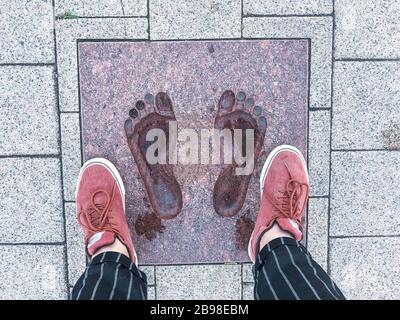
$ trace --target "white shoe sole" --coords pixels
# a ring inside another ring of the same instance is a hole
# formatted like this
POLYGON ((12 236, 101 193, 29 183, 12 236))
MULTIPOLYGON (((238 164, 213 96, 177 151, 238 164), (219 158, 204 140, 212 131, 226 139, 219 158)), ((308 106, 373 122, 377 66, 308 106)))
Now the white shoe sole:
MULTIPOLYGON (((309 183, 309 178, 308 174, 307 165, 304 157, 300 150, 293 146, 287 145, 282 145, 277 147, 273 150, 271 152, 267 158, 263 166, 260 176, 260 194, 262 194, 266 177, 269 170, 273 161, 277 155, 281 152, 286 151, 292 152, 299 156, 304 166, 304 167, 306 174, 307 179, 307 183, 309 183)), ((252 262, 254 263, 256 262, 252 260, 251 255, 251 243, 253 239, 254 234, 254 230, 253 230, 248 246, 248 254, 252 262)))
MULTIPOLYGON (((91 166, 96 165, 100 165, 104 167, 107 171, 111 173, 114 178, 117 182, 117 185, 122 197, 124 213, 125 213, 125 197, 126 193, 123 181, 116 167, 108 160, 104 158, 94 158, 85 162, 80 170, 77 183, 76 185, 75 194, 75 198, 77 198, 78 191, 79 187, 84 171, 91 166)), ((138 265, 138 260, 137 255, 135 249, 134 250, 136 265, 138 265)))

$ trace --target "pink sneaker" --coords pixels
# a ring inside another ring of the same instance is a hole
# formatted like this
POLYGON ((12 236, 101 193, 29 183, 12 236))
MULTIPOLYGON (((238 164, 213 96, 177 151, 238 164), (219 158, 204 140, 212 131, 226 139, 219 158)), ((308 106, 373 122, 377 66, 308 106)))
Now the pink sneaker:
POLYGON ((259 250, 259 241, 261 237, 275 222, 279 224, 280 228, 292 234, 297 241, 301 241, 303 234, 303 226, 301 221, 305 206, 308 200, 309 186, 309 181, 305 159, 299 150, 293 146, 283 145, 274 149, 268 157, 261 172, 260 181, 261 202, 260 208, 252 235, 249 242, 248 251, 251 260, 254 264, 259 250))
POLYGON ((88 161, 81 167, 76 189, 76 198, 77 216, 78 222, 84 230, 86 250, 90 258, 99 248, 113 243, 117 237, 127 248, 132 261, 137 264, 137 256, 132 241, 125 215, 125 189, 121 178, 116 168, 110 161, 100 158, 96 158, 88 161))

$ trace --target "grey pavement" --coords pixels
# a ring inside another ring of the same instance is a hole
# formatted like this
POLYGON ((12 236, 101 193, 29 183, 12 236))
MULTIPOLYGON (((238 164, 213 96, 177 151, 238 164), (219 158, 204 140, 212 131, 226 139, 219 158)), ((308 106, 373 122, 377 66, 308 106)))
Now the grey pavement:
MULTIPOLYGON (((0 9, 0 250, 0 299, 68 299, 71 287, 84 269, 85 259, 82 242, 82 233, 75 223, 74 183, 81 163, 76 40, 81 39, 122 39, 145 40, 270 38, 311 38, 309 133, 309 162, 311 181, 311 197, 308 210, 308 248, 313 256, 331 275, 349 299, 400 299, 400 173, 400 2, 396 0, 374 0, 368 1, 334 0, 279 1, 273 0, 97 0, 4 0, 0 9)), ((149 299, 253 299, 253 280, 250 264, 221 264, 215 265, 165 266, 143 266, 149 281, 149 299)))

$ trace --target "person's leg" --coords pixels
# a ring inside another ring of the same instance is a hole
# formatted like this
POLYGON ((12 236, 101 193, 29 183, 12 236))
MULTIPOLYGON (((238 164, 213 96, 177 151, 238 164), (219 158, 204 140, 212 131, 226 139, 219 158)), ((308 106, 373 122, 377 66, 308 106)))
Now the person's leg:
POLYGON ((276 236, 272 237, 266 232, 262 238, 268 237, 269 241, 264 239, 260 240, 266 244, 260 246, 261 250, 258 255, 254 269, 255 281, 254 295, 256 299, 294 299, 341 300, 345 298, 341 292, 332 280, 322 268, 313 259, 304 247, 291 236, 287 236, 287 232, 283 231, 276 223, 270 230, 273 230, 276 236))
POLYGON ((260 177, 261 191, 261 204, 260 209, 249 245, 249 255, 254 264, 255 287, 254 291, 255 299, 332 299, 337 300, 345 298, 329 276, 312 258, 305 248, 299 242, 302 238, 303 234, 302 217, 308 198, 309 183, 305 160, 300 151, 290 146, 281 146, 272 151, 265 164, 260 177))
POLYGON ((147 282, 146 275, 137 269, 137 258, 125 216, 125 190, 117 169, 108 161, 104 159, 92 159, 84 164, 79 175, 76 193, 76 201, 78 216, 78 221, 84 231, 86 251, 90 261, 84 272, 75 285, 72 291, 72 300, 89 300, 99 299, 103 300, 122 299, 147 299, 147 282))
POLYGON ((72 291, 71 300, 143 300, 147 299, 147 279, 145 274, 139 270, 133 261, 128 258, 126 247, 117 239, 112 245, 103 247, 94 254, 83 275, 79 278, 72 291))

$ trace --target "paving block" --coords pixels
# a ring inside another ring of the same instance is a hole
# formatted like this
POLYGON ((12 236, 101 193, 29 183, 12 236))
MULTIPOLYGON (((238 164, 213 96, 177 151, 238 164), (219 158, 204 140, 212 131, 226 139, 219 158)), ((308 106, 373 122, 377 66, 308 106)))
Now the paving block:
POLYGON ((0 12, 0 63, 50 63, 54 62, 54 44, 53 21, 53 9, 51 0, 22 0, 18 1, 2 1, 0 12))
POLYGON ((400 2, 396 0, 383 0, 359 1, 355 4, 354 0, 335 0, 335 19, 336 24, 335 33, 335 58, 400 58, 400 38, 398 34, 400 27, 400 2))
POLYGON ((400 154, 396 152, 379 152, 373 151, 369 152, 332 152, 332 179, 330 225, 330 236, 398 235, 400 228, 400 215, 398 214, 400 205, 400 190, 398 186, 400 175, 398 168, 400 161, 400 154))
POLYGON ((59 92, 59 101, 61 111, 79 111, 78 86, 77 49, 77 39, 84 39, 147 39, 147 18, 123 18, 125 19, 111 18, 104 19, 98 18, 83 18, 81 19, 61 19, 56 21, 57 62, 58 66, 59 92))
POLYGON ((331 75, 332 53, 332 25, 333 21, 331 17, 249 17, 243 19, 243 36, 246 38, 307 38, 311 40, 311 58, 310 105, 311 108, 331 108, 331 75))
POLYGON ((147 291, 147 300, 156 300, 156 295, 155 290, 156 292, 155 286, 148 286, 147 291))
POLYGON ((148 14, 148 4, 151 0, 121 0, 123 7, 123 9, 124 15, 129 16, 144 16, 148 14))
POLYGON ((356 238, 330 239, 331 251, 330 259, 331 273, 334 280, 345 296, 349 299, 363 299, 367 300, 376 299, 400 299, 400 294, 398 289, 400 286, 400 275, 399 266, 400 262, 398 253, 400 252, 400 237, 388 238, 377 237, 379 238, 356 238))
POLYGON ((242 281, 245 282, 254 282, 254 276, 252 270, 253 264, 251 263, 243 263, 242 266, 242 281))
POLYGON ((67 201, 75 201, 75 189, 81 165, 80 131, 79 120, 79 113, 61 113, 61 134, 63 174, 63 179, 64 199, 67 201))
POLYGON ((243 41, 127 42, 121 43, 88 42, 79 44, 80 81, 83 151, 85 160, 100 156, 111 161, 119 170, 128 194, 126 206, 135 245, 140 254, 139 262, 151 265, 155 264, 220 263, 229 261, 248 262, 247 243, 252 231, 251 224, 259 208, 259 187, 256 181, 250 184, 246 200, 242 207, 242 213, 229 220, 215 213, 210 194, 220 170, 220 166, 212 165, 189 168, 180 162, 175 168, 176 176, 181 185, 184 204, 182 212, 175 218, 158 224, 149 211, 149 205, 144 197, 146 192, 127 144, 122 126, 135 100, 144 97, 147 92, 166 91, 171 97, 180 128, 194 128, 199 131, 204 128, 210 128, 215 119, 215 105, 223 91, 228 88, 236 92, 242 90, 255 100, 268 120, 268 126, 262 152, 255 168, 253 178, 257 179, 267 154, 278 145, 291 144, 305 152, 307 144, 307 130, 308 108, 307 102, 308 62, 308 40, 271 41, 247 40, 243 41), (149 225, 143 229, 140 225, 149 225), (198 241, 192 242, 198 236, 198 241))
POLYGON ((82 230, 77 221, 76 208, 75 203, 65 203, 66 235, 67 233, 67 245, 68 267, 69 284, 73 286, 84 272, 86 265, 86 259, 84 241, 84 234, 82 230))
POLYGON ((330 111, 316 111, 309 113, 309 158, 308 162, 309 168, 310 188, 311 186, 310 194, 313 196, 325 196, 329 194, 329 182, 330 160, 330 128, 331 120, 330 111))
POLYGON ((207 0, 193 1, 188 0, 176 1, 152 0, 150 6, 150 38, 154 40, 159 39, 201 39, 224 38, 236 38, 241 36, 241 7, 240 0, 215 0, 211 1, 207 0))
POLYGON ((0 119, 1 117, 0 128, 1 135, 0 144, 0 155, 9 155, 48 154, 56 154, 59 152, 58 137, 58 118, 55 97, 53 74, 53 67, 49 66, 0 66, 0 119))
POLYGON ((242 300, 254 300, 254 284, 252 283, 243 283, 242 292, 242 300))
POLYGON ((398 102, 400 98, 400 62, 336 62, 334 74, 334 96, 332 147, 336 149, 400 149, 400 115, 398 102))
POLYGON ((0 245, 0 253, 3 258, 0 261, 0 299, 20 300, 32 299, 36 300, 49 299, 68 299, 68 287, 66 281, 64 254, 64 246, 60 245, 0 245))
POLYGON ((172 299, 200 299, 209 300, 224 299, 228 300, 241 298, 241 269, 240 265, 188 265, 184 266, 156 266, 157 292, 157 299, 165 300, 172 299))
POLYGON ((300 1, 286 0, 243 0, 243 11, 245 15, 250 15, 254 14, 259 15, 302 15, 325 14, 331 14, 333 9, 332 0, 304 0, 300 1))
POLYGON ((139 269, 146 274, 147 278, 147 284, 150 286, 155 285, 155 267, 153 266, 141 266, 139 263, 139 269))
POLYGON ((308 208, 308 217, 307 244, 307 248, 309 252, 312 256, 315 261, 325 270, 327 270, 328 246, 328 240, 329 202, 329 198, 310 198, 308 208))
POLYGON ((86 1, 78 0, 55 0, 56 16, 63 17, 67 14, 72 14, 81 17, 100 17, 123 16, 143 16, 147 15, 147 0, 84 0, 86 1))
POLYGON ((60 164, 58 159, 48 158, 0 158, 0 179, 2 186, 0 189, 0 243, 29 242, 57 242, 64 241, 62 197, 61 192, 60 169, 60 164))

